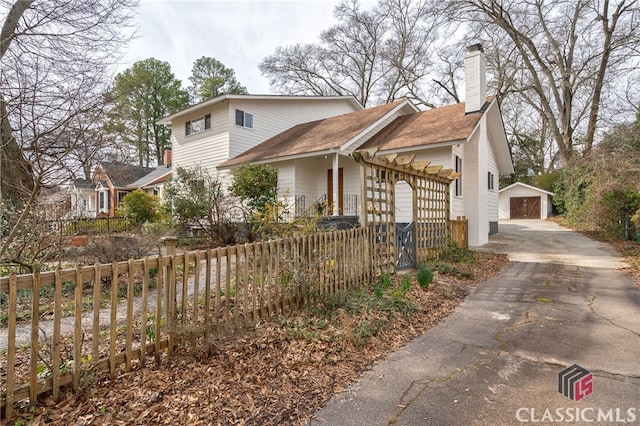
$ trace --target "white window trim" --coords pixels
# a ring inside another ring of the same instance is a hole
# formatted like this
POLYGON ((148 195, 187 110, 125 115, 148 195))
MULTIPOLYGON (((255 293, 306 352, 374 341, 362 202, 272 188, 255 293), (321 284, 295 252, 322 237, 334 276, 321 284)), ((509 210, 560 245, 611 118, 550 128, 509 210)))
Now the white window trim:
POLYGON ((206 114, 192 120, 187 120, 185 123, 185 137, 187 137, 202 133, 211 130, 211 114, 206 114), (198 129, 194 129, 193 125, 198 122, 202 122, 202 127, 198 129))
MULTIPOLYGON (((458 199, 462 199, 464 194, 463 189, 462 174, 454 182, 454 197, 458 199)), ((455 153, 454 158, 454 171, 461 173, 464 167, 463 158, 455 153)))
POLYGON ((237 108, 235 109, 234 118, 234 124, 238 127, 240 127, 246 129, 253 130, 254 128, 254 116, 253 114, 237 108), (238 112, 241 112, 243 115, 242 125, 238 124, 238 112), (247 116, 251 116, 251 127, 246 126, 247 116))

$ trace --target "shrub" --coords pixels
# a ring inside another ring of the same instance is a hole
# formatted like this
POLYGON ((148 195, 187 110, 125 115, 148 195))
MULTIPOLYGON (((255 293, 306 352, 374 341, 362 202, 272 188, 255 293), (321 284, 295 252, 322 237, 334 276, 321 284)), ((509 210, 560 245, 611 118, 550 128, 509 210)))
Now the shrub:
POLYGON ((157 210, 159 203, 159 199, 156 195, 149 194, 139 189, 137 189, 123 197, 119 213, 126 218, 133 224, 138 225, 148 222, 154 222, 157 216, 157 210))
POLYGON ((276 201, 277 193, 277 169, 267 165, 256 165, 246 164, 239 167, 233 174, 233 180, 229 190, 236 196, 246 203, 252 212, 264 213, 266 208, 267 204, 272 204, 276 201))
POLYGON ((468 264, 473 263, 474 259, 474 255, 472 251, 466 248, 460 246, 454 242, 450 242, 447 246, 440 251, 437 256, 438 259, 455 263, 468 264))

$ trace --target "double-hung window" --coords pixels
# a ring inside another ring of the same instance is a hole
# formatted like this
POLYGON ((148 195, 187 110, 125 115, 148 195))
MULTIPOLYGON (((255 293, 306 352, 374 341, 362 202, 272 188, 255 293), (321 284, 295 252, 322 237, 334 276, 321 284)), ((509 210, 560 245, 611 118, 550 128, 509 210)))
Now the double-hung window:
POLYGON ((235 113, 236 116, 235 121, 236 125, 251 129, 253 129, 253 114, 237 109, 236 108, 235 113))

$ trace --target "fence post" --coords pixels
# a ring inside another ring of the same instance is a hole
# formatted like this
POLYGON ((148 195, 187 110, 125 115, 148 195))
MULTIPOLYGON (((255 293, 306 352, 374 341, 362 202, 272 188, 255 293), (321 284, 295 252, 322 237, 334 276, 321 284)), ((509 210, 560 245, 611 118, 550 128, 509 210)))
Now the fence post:
POLYGON ((177 282, 176 278, 170 276, 170 268, 166 268, 162 265, 164 256, 171 256, 171 262, 174 262, 178 238, 174 236, 166 236, 161 238, 160 237, 161 251, 161 255, 159 259, 159 267, 163 268, 164 289, 166 316, 166 323, 170 333, 174 332, 171 329, 177 319, 171 313, 177 313, 176 306, 176 288, 171 288, 172 284, 175 286, 177 282))

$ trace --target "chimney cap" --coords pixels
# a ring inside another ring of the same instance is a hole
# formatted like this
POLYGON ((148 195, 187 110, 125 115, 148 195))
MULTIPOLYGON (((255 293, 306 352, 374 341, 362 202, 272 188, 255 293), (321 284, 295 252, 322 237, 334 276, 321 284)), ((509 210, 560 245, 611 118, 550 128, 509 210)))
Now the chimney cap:
POLYGON ((484 49, 481 43, 476 43, 478 44, 474 44, 467 47, 467 51, 470 53, 476 51, 484 52, 484 49))

